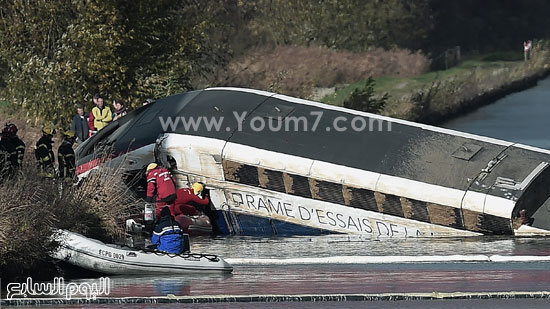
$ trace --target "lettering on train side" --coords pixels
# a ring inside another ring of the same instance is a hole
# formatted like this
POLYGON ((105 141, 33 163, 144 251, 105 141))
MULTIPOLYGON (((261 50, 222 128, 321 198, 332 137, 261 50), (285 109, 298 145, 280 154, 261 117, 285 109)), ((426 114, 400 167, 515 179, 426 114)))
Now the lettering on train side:
POLYGON ((258 210, 265 209, 266 212, 270 213, 270 212, 266 204, 263 199, 260 198, 258 201, 258 210))
POLYGON ((362 219, 363 225, 364 227, 365 225, 365 232, 370 233, 372 233, 372 228, 368 219, 364 218, 362 219))
POLYGON ((339 213, 337 213, 336 216, 337 220, 343 225, 338 225, 343 228, 347 227, 346 226, 346 224, 343 220, 343 215, 339 213))
POLYGON ((254 197, 251 195, 246 195, 246 198, 247 206, 252 209, 257 209, 254 205, 254 197))
MULTIPOLYGON (((334 218, 334 213, 329 211, 329 212, 326 213, 327 217, 329 221, 329 225, 334 226, 336 226, 336 220, 334 218)), ((363 220, 365 220, 364 218, 363 220)))
POLYGON ((325 212, 322 210, 318 209, 314 210, 316 211, 316 215, 319 223, 321 224, 325 224, 325 225, 327 224, 325 220, 325 215, 323 213, 325 212))
POLYGON ((269 199, 267 200, 268 204, 270 210, 271 208, 272 212, 273 212, 280 215, 284 215, 282 206, 282 202, 281 201, 277 201, 277 203, 275 204, 269 199))
POLYGON ((243 198, 241 194, 237 193, 232 193, 232 197, 233 201, 238 205, 235 206, 240 207, 240 205, 243 205, 243 198))
MULTIPOLYGON (((303 205, 296 205, 276 199, 249 194, 235 193, 230 193, 235 206, 263 213, 267 215, 278 215, 310 222, 314 224, 323 225, 328 227, 337 227, 353 231, 383 236, 396 237, 405 237, 410 234, 406 227, 392 223, 375 220, 370 220, 367 218, 359 216, 352 216, 347 214, 316 208, 309 208, 303 205)), ((415 230, 418 237, 421 233, 416 229, 415 230)))
MULTIPOLYGON (((391 236, 393 237, 394 235, 399 234, 399 231, 397 231, 397 225, 390 223, 389 226, 390 226, 391 236)), ((400 235, 396 235, 398 236, 400 235)))
POLYGON ((295 217, 292 213, 293 209, 288 207, 291 207, 291 204, 287 203, 283 203, 283 204, 285 211, 286 215, 289 217, 295 218, 295 217))
POLYGON ((385 223, 377 221, 376 224, 378 230, 378 234, 381 235, 391 236, 390 235, 390 231, 385 223), (382 226, 382 230, 381 228, 382 226))
POLYGON ((300 217, 303 220, 309 221, 311 219, 311 215, 307 209, 306 208, 302 206, 298 206, 300 217))

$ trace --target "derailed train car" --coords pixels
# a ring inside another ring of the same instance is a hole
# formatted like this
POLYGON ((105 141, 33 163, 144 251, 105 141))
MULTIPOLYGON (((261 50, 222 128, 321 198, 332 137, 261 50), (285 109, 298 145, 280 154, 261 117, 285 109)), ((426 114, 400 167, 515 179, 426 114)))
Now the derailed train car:
POLYGON ((210 190, 212 206, 218 212, 217 223, 223 233, 253 235, 305 235, 327 233, 357 233, 381 237, 415 237, 464 236, 488 234, 508 235, 524 233, 545 234, 550 228, 550 207, 546 204, 550 194, 550 151, 513 143, 347 109, 261 91, 236 88, 212 88, 168 97, 140 108, 106 127, 77 149, 77 173, 83 177, 105 159, 97 157, 98 149, 109 146, 113 152, 110 162, 118 162, 129 174, 144 178, 143 167, 155 160, 171 168, 181 188, 199 180, 204 182, 210 190), (520 210, 534 218, 533 226, 521 225, 520 210))

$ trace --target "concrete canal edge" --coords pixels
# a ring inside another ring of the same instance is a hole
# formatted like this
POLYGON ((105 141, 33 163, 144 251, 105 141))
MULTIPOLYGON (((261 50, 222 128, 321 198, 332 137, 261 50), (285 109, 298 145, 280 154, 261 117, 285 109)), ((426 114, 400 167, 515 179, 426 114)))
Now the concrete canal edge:
POLYGON ((370 294, 315 294, 293 295, 222 295, 200 296, 177 296, 171 295, 155 297, 99 297, 95 299, 77 298, 65 299, 67 298, 24 298, 2 299, 0 305, 3 306, 32 306, 55 305, 108 304, 153 304, 176 303, 223 303, 256 302, 264 303, 267 302, 319 302, 352 301, 384 301, 439 300, 450 300, 455 299, 459 300, 478 299, 545 299, 550 298, 550 291, 540 291, 524 292, 518 291, 516 292, 460 292, 444 293, 440 292, 424 293, 392 293, 370 294))

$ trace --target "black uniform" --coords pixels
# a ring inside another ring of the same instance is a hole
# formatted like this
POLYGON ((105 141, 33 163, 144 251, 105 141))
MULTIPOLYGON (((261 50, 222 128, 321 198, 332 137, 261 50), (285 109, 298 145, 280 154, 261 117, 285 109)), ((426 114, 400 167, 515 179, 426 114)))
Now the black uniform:
POLYGON ((55 176, 54 161, 55 159, 53 151, 53 141, 51 135, 44 135, 37 141, 35 152, 35 156, 38 162, 38 166, 45 175, 46 176, 51 177, 55 176))
POLYGON ((61 178, 67 178, 71 179, 75 177, 76 167, 75 157, 75 153, 72 147, 73 142, 65 139, 59 147, 58 150, 58 155, 59 173, 61 178))
POLYGON ((25 143, 17 136, 13 136, 15 137, 10 138, 10 140, 15 147, 17 154, 17 161, 18 167, 21 167, 23 163, 25 150, 26 148, 25 143))
POLYGON ((17 154, 16 149, 9 139, 3 136, 0 142, 0 180, 14 175, 17 167, 17 154))

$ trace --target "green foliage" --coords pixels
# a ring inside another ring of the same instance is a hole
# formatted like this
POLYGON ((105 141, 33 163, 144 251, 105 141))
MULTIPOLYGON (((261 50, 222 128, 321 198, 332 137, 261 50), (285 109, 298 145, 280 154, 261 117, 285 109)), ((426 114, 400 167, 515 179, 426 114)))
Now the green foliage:
POLYGON ((373 78, 369 77, 362 88, 358 88, 354 90, 346 101, 344 101, 344 107, 360 111, 374 113, 379 113, 384 110, 387 101, 389 96, 386 92, 380 97, 375 96, 375 89, 374 91, 375 82, 373 78))
POLYGON ((223 63, 226 59, 226 43, 218 37, 214 40, 208 36, 215 29, 220 29, 221 17, 229 12, 217 2, 205 2, 162 0, 152 2, 143 0, 68 1, 49 1, 45 0, 33 2, 0 0, 0 83, 3 87, 0 99, 20 107, 26 111, 29 118, 42 118, 67 126, 76 104, 88 103, 87 109, 91 108, 91 97, 98 92, 103 93, 109 99, 122 98, 131 106, 136 106, 145 98, 158 98, 186 91, 192 88, 191 77, 211 71, 212 63, 223 63))
POLYGON ((274 0, 257 0, 257 17, 251 22, 250 26, 254 34, 266 37, 276 44, 315 44, 333 48, 357 51, 363 51, 373 47, 379 47, 390 48, 398 46, 417 48, 417 43, 426 37, 432 26, 431 12, 428 0, 412 1, 390 0, 386 1, 368 0, 330 0, 318 1, 314 0, 296 1, 274 0))
MULTIPOLYGON (((537 0, 514 2, 465 0, 461 1, 426 0, 311 0, 297 1, 275 0, 215 0, 205 1, 183 0, 110 0, 100 1, 50 0, 22 1, 0 0, 0 100, 25 111, 28 118, 45 118, 58 124, 67 124, 76 104, 87 103, 87 109, 91 109, 91 96, 100 91, 109 99, 122 98, 133 108, 145 98, 159 98, 188 90, 194 87, 221 83, 222 69, 233 56, 241 54, 250 47, 280 45, 306 45, 357 52, 399 48, 422 49, 436 55, 450 47, 460 45, 464 53, 473 50, 516 50, 520 53, 493 55, 495 60, 512 60, 521 55, 523 41, 535 37, 548 37, 550 29, 545 15, 550 7, 549 1, 537 0)), ((269 68, 258 76, 291 70, 279 68, 269 68)), ((242 71, 255 66, 256 59, 247 59, 242 71)), ((281 88, 282 80, 266 83, 274 89, 281 88)), ((311 76, 310 81, 319 80, 319 76, 311 76)))

